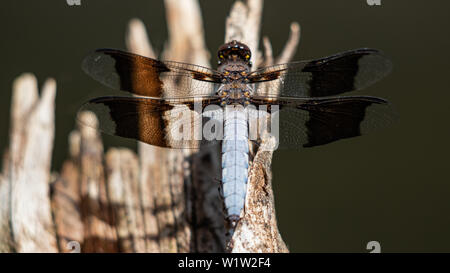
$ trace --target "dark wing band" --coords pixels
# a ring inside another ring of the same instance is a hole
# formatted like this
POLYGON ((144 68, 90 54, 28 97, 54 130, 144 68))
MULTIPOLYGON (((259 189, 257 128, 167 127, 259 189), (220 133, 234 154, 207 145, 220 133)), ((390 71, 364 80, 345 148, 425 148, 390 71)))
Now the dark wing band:
POLYGON ((85 72, 96 80, 109 87, 115 89, 129 92, 136 95, 154 97, 181 97, 213 94, 215 86, 221 82, 222 77, 219 72, 203 67, 189 64, 174 62, 165 62, 118 50, 112 49, 99 49, 87 56, 82 63, 82 67, 85 72))
POLYGON ((269 100, 266 98, 254 98, 252 103, 259 104, 263 104, 271 106, 278 105, 279 109, 278 113, 272 113, 272 118, 279 122, 279 148, 294 148, 318 146, 342 139, 354 137, 366 134, 374 130, 391 124, 396 118, 395 112, 385 100, 376 97, 360 96, 353 96, 351 97, 336 97, 307 99, 289 98, 276 98, 269 100))
POLYGON ((100 131, 112 135, 138 140, 153 145, 170 148, 199 148, 205 141, 199 138, 195 138, 193 134, 198 131, 202 123, 205 122, 203 117, 199 117, 194 111, 197 103, 200 110, 207 105, 219 105, 220 99, 216 97, 193 98, 177 99, 158 99, 138 97, 100 97, 91 100, 83 105, 80 111, 90 111, 95 114, 99 122, 93 116, 92 120, 78 119, 83 126, 87 126, 97 129, 97 123, 100 131))
POLYGON ((254 83, 255 95, 259 95, 299 97, 316 97, 331 96, 355 90, 359 90, 371 85, 385 76, 392 70, 392 63, 377 50, 373 49, 362 48, 341 53, 320 59, 308 61, 295 62, 268 67, 252 72, 248 77, 250 83, 254 83))

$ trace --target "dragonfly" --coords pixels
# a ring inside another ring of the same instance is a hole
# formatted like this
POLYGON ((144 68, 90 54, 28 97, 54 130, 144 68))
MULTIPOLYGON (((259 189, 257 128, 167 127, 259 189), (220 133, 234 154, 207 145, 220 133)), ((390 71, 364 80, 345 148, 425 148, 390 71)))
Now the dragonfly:
MULTIPOLYGON (((83 70, 94 79, 111 88, 128 92, 134 96, 110 96, 93 98, 80 108, 94 112, 99 120, 99 130, 108 134, 137 140, 160 147, 183 149, 197 149, 212 143, 222 144, 222 171, 221 186, 227 220, 234 226, 240 219, 245 202, 249 165, 249 145, 260 144, 264 134, 251 134, 251 126, 269 118, 271 125, 277 124, 277 148, 292 148, 313 147, 352 137, 360 136, 388 123, 393 116, 389 102, 379 97, 340 94, 365 88, 385 77, 391 70, 392 62, 377 49, 361 48, 313 60, 274 65, 252 70, 251 53, 249 46, 234 40, 218 47, 218 69, 212 69, 196 65, 171 61, 162 61, 114 49, 98 49, 87 56, 82 63, 83 70), (209 130, 218 134, 213 138, 200 134, 209 121, 218 121, 209 130), (261 119, 254 123, 255 115, 261 119), (184 128, 191 133, 185 135, 184 128), (277 116, 276 122, 270 117, 277 116), (252 106, 253 111, 245 111, 252 106)), ((268 126, 260 126, 264 132, 268 132, 268 126)))

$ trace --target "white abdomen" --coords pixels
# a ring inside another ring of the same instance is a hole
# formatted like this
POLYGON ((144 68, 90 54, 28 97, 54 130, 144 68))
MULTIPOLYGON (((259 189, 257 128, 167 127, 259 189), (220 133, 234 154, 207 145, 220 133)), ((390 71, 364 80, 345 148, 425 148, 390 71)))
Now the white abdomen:
POLYGON ((249 163, 248 154, 248 121, 244 109, 241 107, 226 107, 225 113, 224 130, 224 139, 222 145, 222 174, 223 192, 227 214, 229 218, 239 219, 240 213, 244 206, 248 174, 248 167, 249 163))

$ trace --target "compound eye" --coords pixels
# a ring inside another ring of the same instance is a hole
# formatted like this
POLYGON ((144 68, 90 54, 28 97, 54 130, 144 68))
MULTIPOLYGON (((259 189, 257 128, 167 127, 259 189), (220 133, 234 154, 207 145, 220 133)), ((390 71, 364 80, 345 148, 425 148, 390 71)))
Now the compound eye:
POLYGON ((221 59, 225 58, 224 57, 222 54, 218 57, 221 59))
POLYGON ((250 57, 250 55, 248 54, 244 57, 248 60, 250 57))

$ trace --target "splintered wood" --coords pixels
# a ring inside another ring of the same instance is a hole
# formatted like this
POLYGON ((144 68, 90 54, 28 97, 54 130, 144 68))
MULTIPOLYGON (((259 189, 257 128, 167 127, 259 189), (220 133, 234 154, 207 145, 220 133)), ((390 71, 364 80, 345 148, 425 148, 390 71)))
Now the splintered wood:
MULTIPOLYGON (((30 74, 24 74, 14 81, 11 111, 10 145, 4 155, 2 174, 0 174, 0 252, 223 252, 228 250, 234 252, 288 252, 278 230, 275 212, 271 170, 272 153, 253 147, 245 207, 232 238, 227 238, 222 203, 218 189, 221 175, 220 147, 214 146, 203 147, 198 150, 170 150, 139 143, 137 156, 133 151, 122 148, 112 148, 105 154, 95 115, 89 112, 80 112, 77 118, 79 126, 69 135, 69 158, 63 162, 60 174, 51 174, 51 158, 53 146, 56 82, 52 79, 46 80, 39 97, 36 78, 30 74)), ((169 30, 169 38, 160 57, 164 59, 190 63, 210 67, 210 55, 205 42, 201 11, 197 0, 165 0, 167 23, 169 30)), ((278 58, 274 58, 269 38, 265 37, 263 41, 264 50, 259 50, 260 30, 263 5, 263 0, 235 1, 227 20, 225 42, 235 39, 248 44, 253 53, 254 69, 263 64, 270 64, 289 61, 295 53, 299 40, 300 27, 295 22, 291 26, 291 35, 282 54, 278 58)), ((158 57, 152 47, 144 25, 139 19, 132 19, 128 27, 126 43, 130 51, 154 58, 158 57)), ((273 139, 265 139, 264 145, 273 145, 273 139)))
POLYGON ((25 252, 54 252, 58 251, 51 211, 49 194, 50 168, 54 134, 54 101, 56 90, 56 82, 52 79, 47 80, 42 89, 42 94, 39 98, 36 78, 30 74, 24 74, 15 80, 13 87, 13 94, 11 112, 10 144, 7 157, 5 157, 5 164, 3 178, 0 185, 0 195, 2 196, 0 226, 5 228, 0 231, 2 243, 0 250, 4 251, 25 252))

